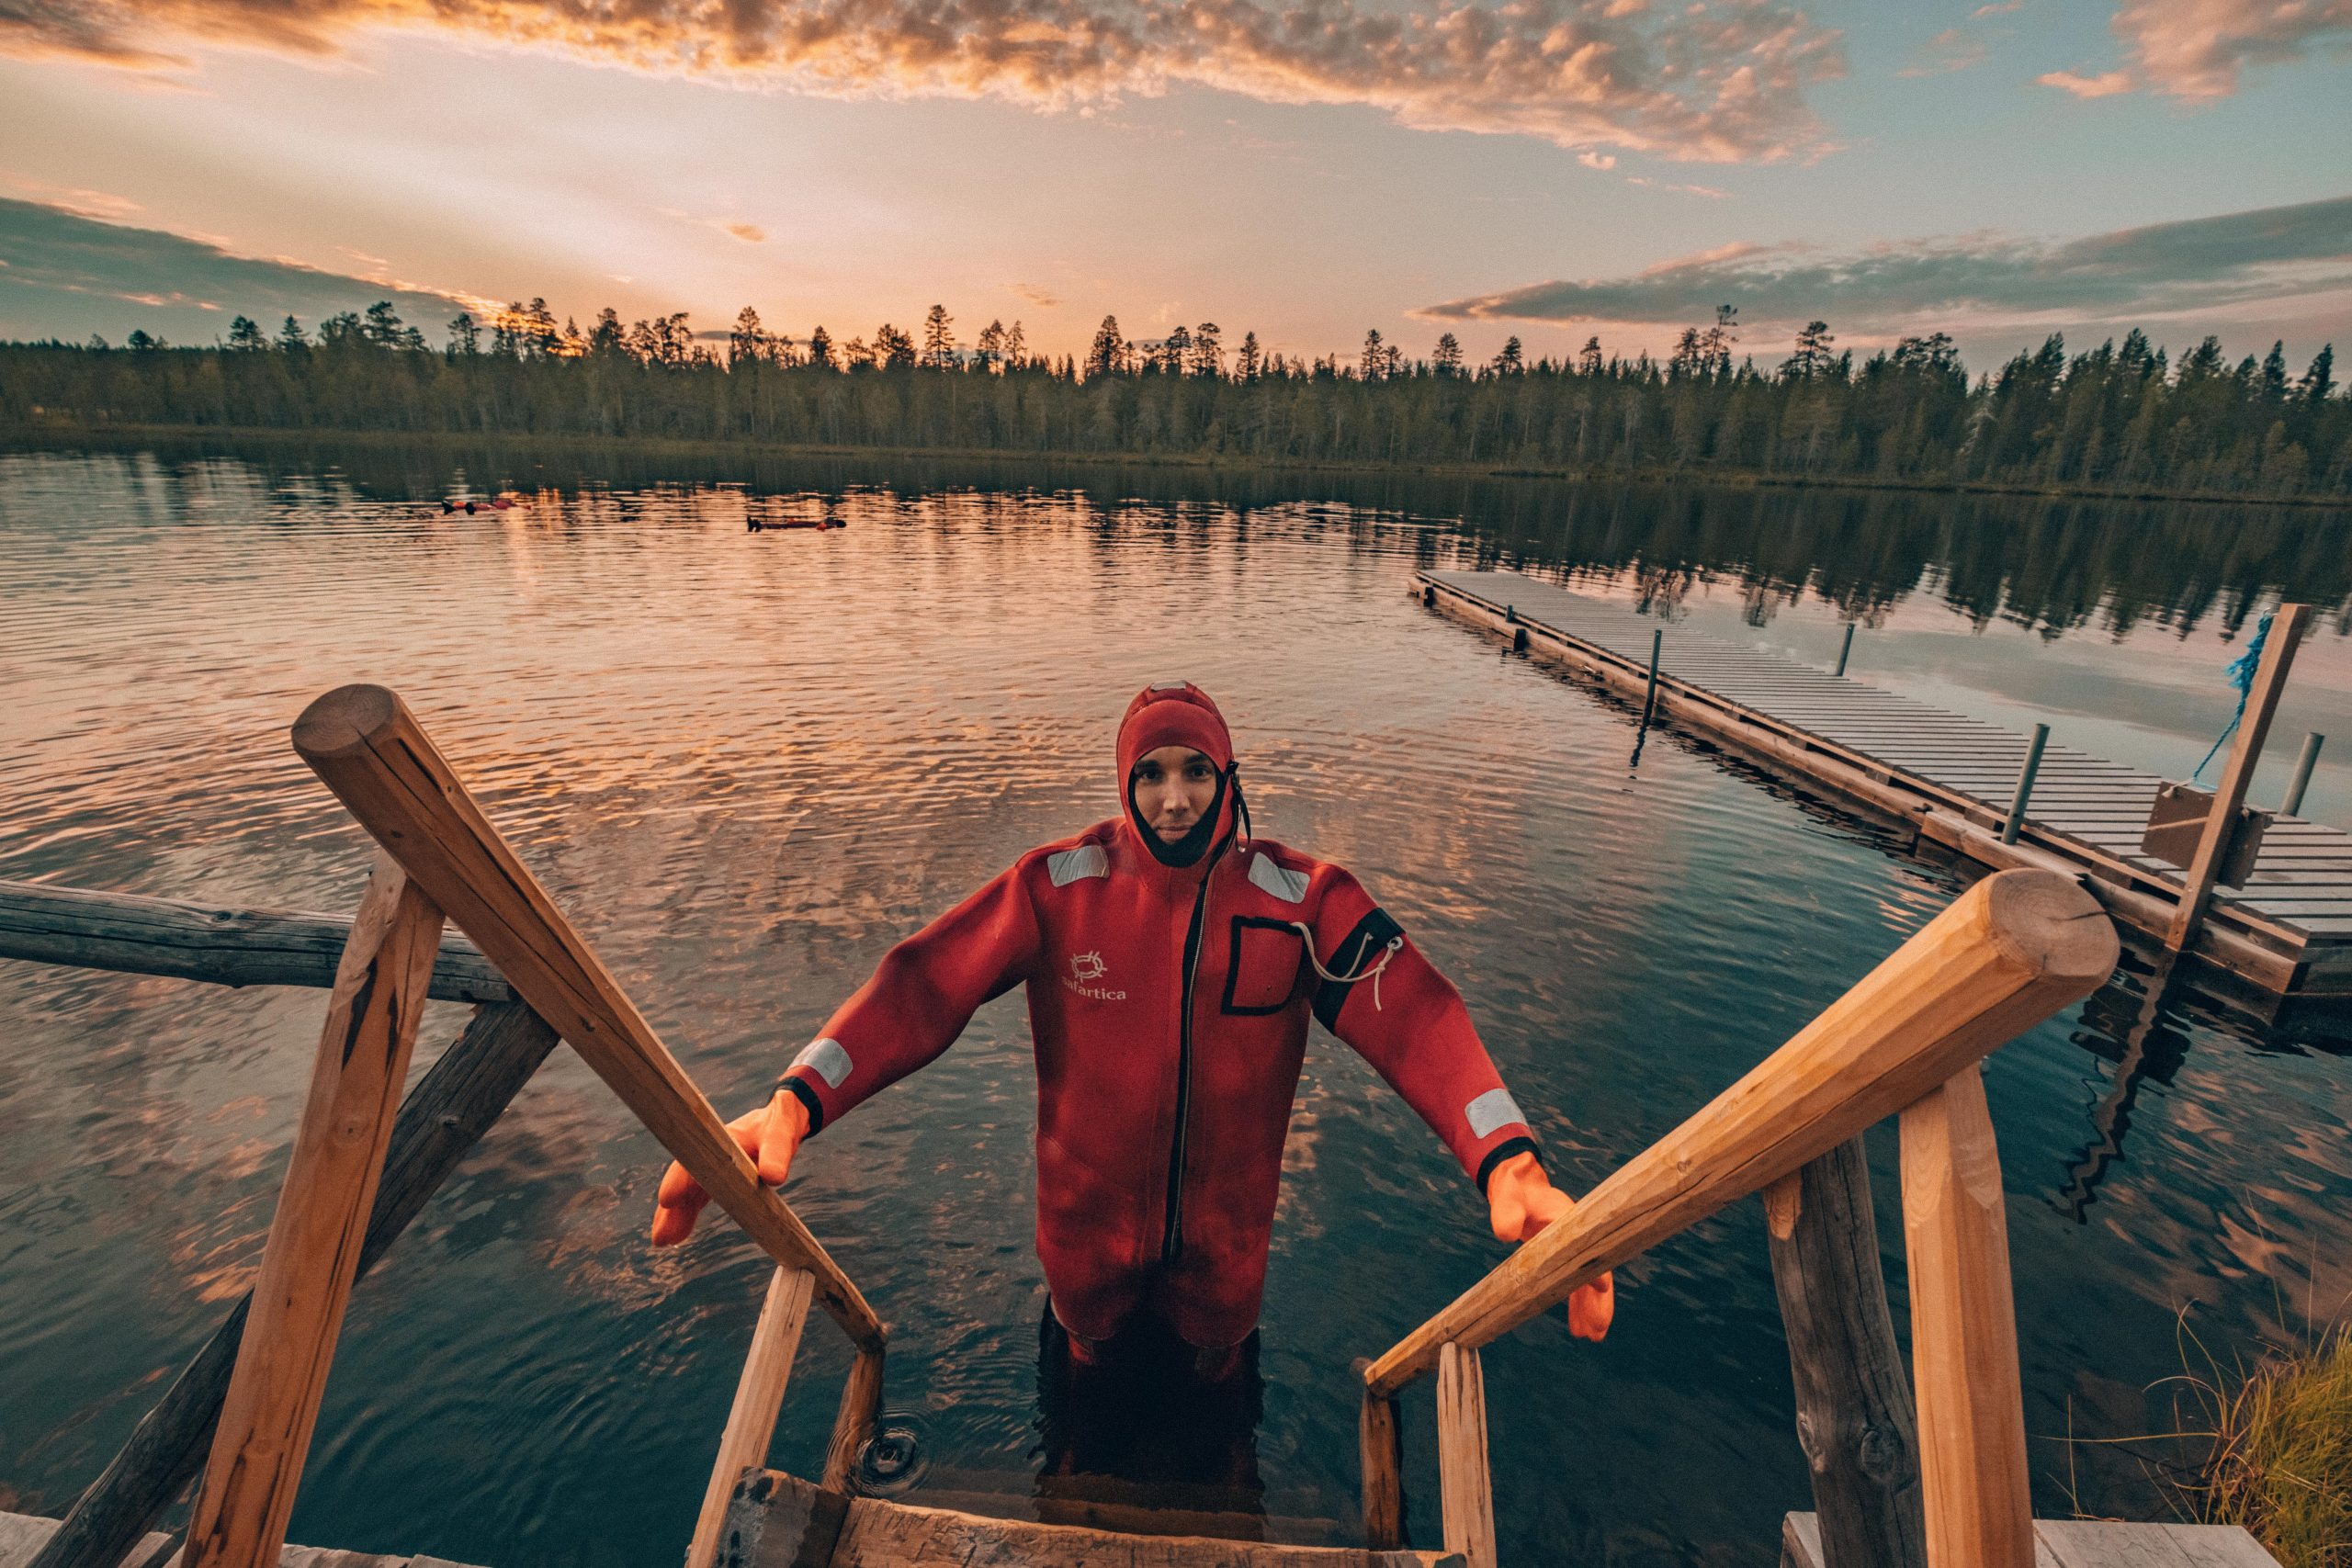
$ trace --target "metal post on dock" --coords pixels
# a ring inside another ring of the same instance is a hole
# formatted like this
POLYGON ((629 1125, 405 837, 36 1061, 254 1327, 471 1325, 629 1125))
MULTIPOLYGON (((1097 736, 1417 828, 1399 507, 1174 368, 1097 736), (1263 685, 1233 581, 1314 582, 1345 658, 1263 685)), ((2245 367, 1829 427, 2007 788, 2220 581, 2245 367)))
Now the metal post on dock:
POLYGON ((1856 623, 1849 621, 1845 626, 1841 648, 1834 675, 1843 677, 1846 672, 1856 629, 1856 623))
POLYGON ((2006 844, 2016 844, 2024 819, 2027 807, 2049 734, 2049 725, 2038 722, 2019 775, 2012 804, 2001 834, 2001 840, 2006 844))
POLYGON ((1662 628, 1654 628, 1652 649, 1648 668, 1645 701, 1643 709, 1645 720, 1654 711, 1662 645, 1662 628))
POLYGON ((2280 809, 2281 816, 2296 816, 2300 814, 2304 795, 2324 738, 2321 732, 2309 732, 2303 739, 2280 809))

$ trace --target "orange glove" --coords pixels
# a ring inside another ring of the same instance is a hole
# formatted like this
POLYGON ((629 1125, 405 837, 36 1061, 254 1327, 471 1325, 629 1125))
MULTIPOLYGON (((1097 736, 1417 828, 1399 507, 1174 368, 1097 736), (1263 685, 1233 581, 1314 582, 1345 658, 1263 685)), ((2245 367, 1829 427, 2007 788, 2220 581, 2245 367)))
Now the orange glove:
MULTIPOLYGON (((1573 1200, 1551 1186, 1534 1155, 1524 1152, 1502 1162, 1489 1175, 1487 1190, 1493 1232, 1498 1240, 1519 1244, 1533 1237, 1573 1208, 1573 1200)), ((1573 1292, 1566 1305, 1572 1336, 1597 1342, 1603 1339, 1614 1316, 1613 1274, 1607 1273, 1573 1292)))
MULTIPOLYGON (((781 1089, 765 1105, 729 1123, 727 1128, 757 1168, 759 1180, 771 1187, 783 1185, 797 1149, 809 1132, 808 1111, 797 1096, 781 1089)), ((688 1238, 710 1195, 681 1164, 672 1162, 661 1182, 650 1235, 653 1246, 667 1247, 688 1238)))

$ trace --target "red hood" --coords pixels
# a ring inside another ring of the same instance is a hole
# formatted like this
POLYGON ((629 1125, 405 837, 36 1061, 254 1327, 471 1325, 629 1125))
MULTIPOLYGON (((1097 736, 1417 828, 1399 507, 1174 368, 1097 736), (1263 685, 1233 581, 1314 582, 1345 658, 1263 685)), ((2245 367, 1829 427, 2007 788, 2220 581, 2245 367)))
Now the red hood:
POLYGON ((1148 845, 1157 844, 1157 836, 1135 816, 1129 785, 1136 761, 1154 750, 1170 745, 1185 746, 1205 754, 1222 776, 1211 844, 1225 840, 1234 823, 1238 793, 1232 774, 1235 761, 1230 735, 1220 711, 1207 694, 1188 682, 1170 682, 1147 687, 1131 701, 1121 721, 1116 742, 1117 781, 1121 816, 1148 845))

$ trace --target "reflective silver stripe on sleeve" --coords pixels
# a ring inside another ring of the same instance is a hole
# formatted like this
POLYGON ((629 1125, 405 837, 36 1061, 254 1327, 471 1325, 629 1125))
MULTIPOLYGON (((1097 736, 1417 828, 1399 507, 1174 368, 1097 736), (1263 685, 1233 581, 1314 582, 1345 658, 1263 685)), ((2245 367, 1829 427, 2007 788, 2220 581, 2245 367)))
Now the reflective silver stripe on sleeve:
POLYGON ((1502 1127, 1525 1121, 1523 1115, 1510 1093, 1504 1089, 1498 1088, 1485 1092, 1466 1103, 1464 1111, 1473 1139, 1483 1139, 1502 1127))
POLYGON ((1057 888, 1076 880, 1107 875, 1107 854, 1100 845, 1089 843, 1048 856, 1046 865, 1052 885, 1057 888))
POLYGON ((1191 683, 1183 680, 1154 682, 1148 689, 1153 692, 1182 691, 1191 683))
POLYGON ((808 1066, 823 1079, 829 1088, 839 1089, 852 1071, 853 1062, 848 1053, 838 1042, 829 1038, 820 1038, 805 1048, 794 1060, 791 1066, 808 1066))
POLYGON ((1309 873, 1284 869, 1261 852, 1252 857, 1248 878, 1252 884, 1277 898, 1295 904, 1302 902, 1310 882, 1309 873))

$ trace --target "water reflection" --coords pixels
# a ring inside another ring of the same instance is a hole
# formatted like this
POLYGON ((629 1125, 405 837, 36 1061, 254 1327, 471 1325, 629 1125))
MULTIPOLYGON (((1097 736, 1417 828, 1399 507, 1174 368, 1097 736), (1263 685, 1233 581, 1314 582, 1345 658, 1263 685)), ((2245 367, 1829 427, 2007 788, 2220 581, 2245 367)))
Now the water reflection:
MULTIPOLYGON (((1263 830, 1352 866, 1455 976, 1565 1185, 1583 1190, 1736 1077, 1950 900, 1956 874, 1473 634, 1408 595, 1415 566, 1519 563, 1828 662, 1846 614, 1875 617, 1856 658, 1891 681, 1927 662, 1951 681, 1956 625, 1996 697, 2103 706, 2177 666, 2182 692, 2208 679, 2222 628, 2284 586, 2344 614, 2344 525, 2323 514, 1351 479, 1297 489, 1211 471, 1021 470, 722 464, 649 473, 623 456, 545 468, 513 451, 288 447, 256 462, 191 453, 0 458, 0 874, 259 906, 349 909, 368 864, 362 838, 286 748, 285 725, 311 694, 354 677, 397 685, 682 1059, 722 1109, 752 1098, 888 945, 1028 847, 1114 811, 1110 726, 1136 685, 1184 671, 1233 715, 1263 830), (443 518, 437 498, 515 488, 531 504, 492 516, 443 518), (847 528, 747 534, 751 504, 847 528)), ((724 1224, 673 1253, 642 1244, 660 1156, 580 1063, 560 1052, 356 1295, 295 1525, 296 1539, 488 1562, 638 1563, 682 1548, 768 1270, 724 1224)), ((2031 1432, 2120 1436, 2163 1418, 2141 1391, 2177 1370, 2177 1310, 2232 1346, 2295 1326, 2284 1303, 2339 1296, 2352 1214, 2352 1139, 2335 1024, 2259 1025, 2139 971, 1998 1055, 1988 1074, 2007 1177, 2031 1432)), ((314 1046, 321 998, 0 964, 0 1477, 17 1506, 61 1509, 87 1481, 252 1266, 314 1046)), ((1547 1320, 1487 1356, 1503 1551, 1532 1560, 1570 1540, 1620 1563, 1770 1562, 1778 1513, 1806 1495, 1760 1224, 1744 1207, 1627 1269, 1617 1331, 1595 1350, 1547 1320)), ((1036 1481, 1041 1281, 1030 1251, 1034 1078, 1017 1001, 984 1008, 954 1052, 808 1146, 794 1201, 894 1325, 889 1404, 919 1413, 937 1470, 1036 1481)), ((1354 1357, 1385 1348, 1499 1256, 1457 1170, 1363 1063, 1323 1040, 1303 1079, 1272 1258, 1253 1463, 1282 1513, 1345 1519, 1355 1508, 1354 1357)), ((2128 1459, 2036 1441, 2041 1504, 2130 1515, 2154 1506, 2128 1459)), ((775 1457, 813 1470, 847 1360, 833 1335, 811 1332, 775 1457)), ((1427 1529, 1436 1474, 1425 1404, 1407 1413, 1408 1503, 1427 1529)), ((2340 637, 2307 652, 2312 690, 2347 684, 2340 637)), ((1882 1235, 1897 1238, 1891 1140, 1880 1138, 1882 1235)), ((2211 739, 2188 702, 2172 734, 2140 726, 2151 747, 2211 739)))

